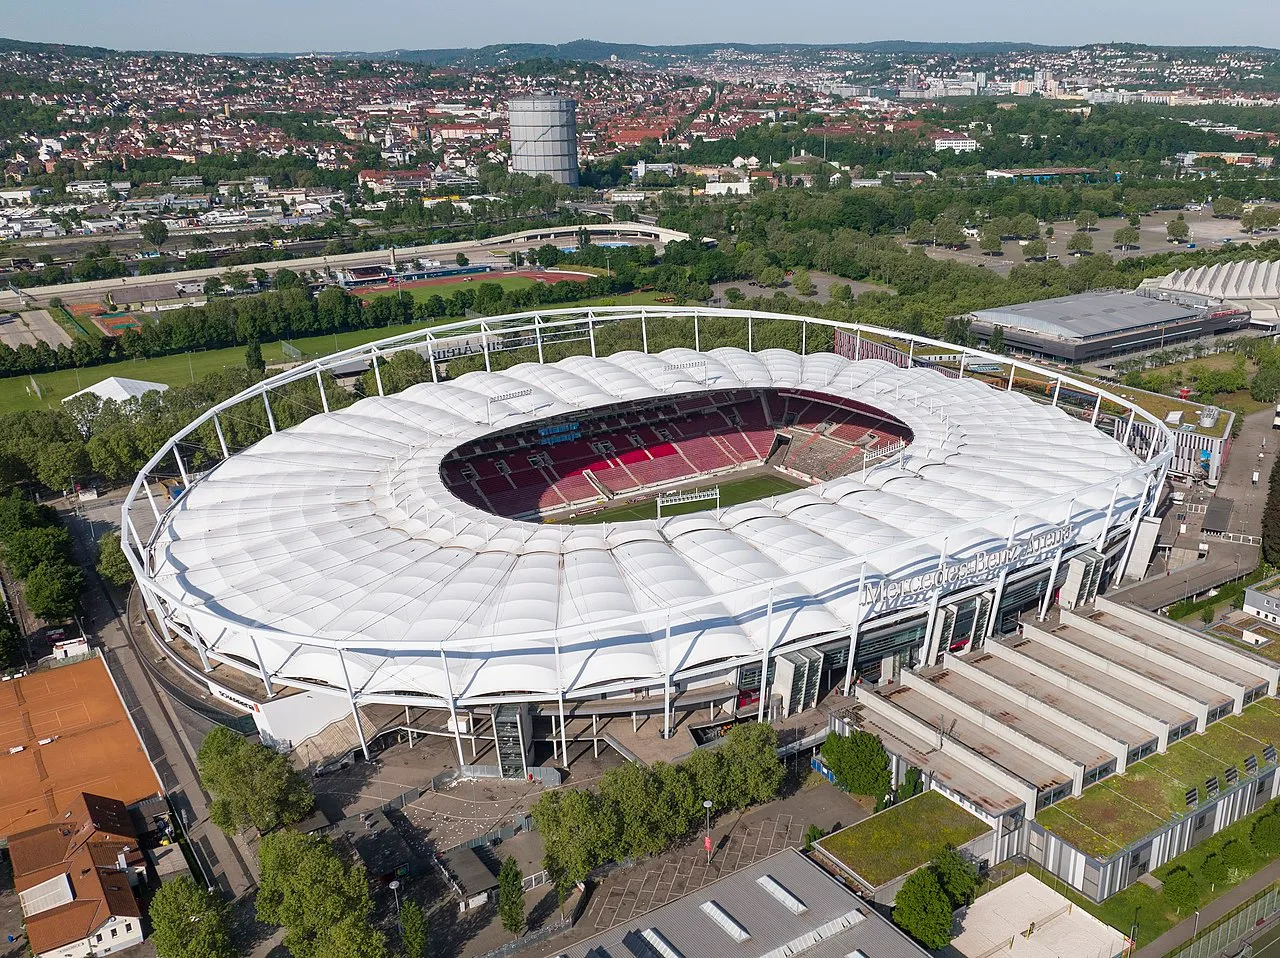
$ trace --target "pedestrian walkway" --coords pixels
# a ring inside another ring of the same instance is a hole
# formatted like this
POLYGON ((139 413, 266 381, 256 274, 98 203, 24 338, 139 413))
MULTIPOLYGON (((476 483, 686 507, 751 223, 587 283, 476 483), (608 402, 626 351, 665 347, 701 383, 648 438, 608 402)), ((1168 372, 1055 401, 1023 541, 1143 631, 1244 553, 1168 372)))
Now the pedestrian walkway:
POLYGON ((1133 958, 1161 958, 1189 943, 1198 932, 1208 928, 1239 906, 1244 904, 1273 884, 1280 880, 1280 859, 1271 863, 1240 884, 1229 890, 1191 916, 1136 952, 1133 958))

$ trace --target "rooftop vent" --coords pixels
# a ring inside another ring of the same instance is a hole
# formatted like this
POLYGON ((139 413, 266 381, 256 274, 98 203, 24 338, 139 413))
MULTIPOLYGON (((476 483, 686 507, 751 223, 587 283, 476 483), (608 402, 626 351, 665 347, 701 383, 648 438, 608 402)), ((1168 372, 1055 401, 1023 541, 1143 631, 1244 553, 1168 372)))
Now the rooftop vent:
POLYGON ((798 915, 807 910, 807 905, 770 875, 767 874, 756 879, 757 883, 768 893, 794 914, 798 915))
POLYGON ((730 938, 739 943, 743 942, 750 938, 749 932, 732 916, 727 912, 715 901, 710 900, 700 904, 700 909, 712 919, 730 938))

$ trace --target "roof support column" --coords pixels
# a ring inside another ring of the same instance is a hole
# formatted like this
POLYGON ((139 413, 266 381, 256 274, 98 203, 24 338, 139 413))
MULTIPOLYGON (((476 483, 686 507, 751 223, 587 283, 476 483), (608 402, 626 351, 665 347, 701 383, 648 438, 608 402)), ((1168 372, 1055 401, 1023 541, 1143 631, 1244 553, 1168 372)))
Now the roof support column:
POLYGON ((847 697, 852 695, 852 685, 856 647, 865 608, 866 582, 867 562, 863 561, 859 577, 858 593, 853 624, 850 635, 844 685, 844 693, 847 697))
POLYGON ((801 355, 803 356, 807 354, 807 329, 808 325, 807 321, 801 320, 801 355))
POLYGON ((272 698, 274 693, 266 667, 256 637, 250 635, 251 645, 252 643, 256 661, 258 665, 260 676, 264 684, 268 698, 272 698))
POLYGON ((219 417, 215 414, 212 418, 218 443, 224 459, 230 458, 223 431, 221 426, 219 417))
POLYGON ((1114 508, 1117 500, 1121 482, 1117 481, 1113 489, 1109 504, 1106 512, 1103 527, 1096 541, 1095 548, 1099 553, 1103 553, 1114 512, 1114 508))
POLYGON ((426 340, 427 356, 433 384, 438 382, 438 373, 434 351, 432 344, 432 340, 429 336, 426 340))
POLYGON ((753 317, 748 313, 747 320, 747 337, 748 341, 747 348, 747 352, 753 352, 753 317))
POLYGON ((365 739, 357 705, 342 649, 338 647, 337 651, 352 714, 355 724, 363 755, 366 762, 371 758, 367 743, 365 739))
POLYGON ((322 411, 327 414, 330 410, 328 401, 324 385, 323 376, 321 370, 316 369, 316 379, 322 406, 322 411))
POLYGON ((264 390, 262 395, 270 432, 273 434, 277 432, 277 428, 273 412, 269 402, 269 394, 268 390, 264 390))
POLYGON ((372 368, 374 372, 377 390, 380 397, 384 397, 385 395, 383 382, 380 371, 380 366, 378 360, 378 354, 376 350, 371 353, 372 368))
POLYGON ((770 655, 773 643, 773 635, 772 626, 774 603, 774 591, 771 586, 769 593, 766 611, 766 635, 762 653, 759 704, 757 721, 763 724, 765 720, 766 703, 769 695, 769 685, 768 678, 770 655))
MULTIPOLYGON (((459 771, 466 764, 457 717, 456 706, 451 677, 448 666, 447 658, 443 645, 440 649, 441 662, 446 684, 447 699, 459 762, 459 771)), ((496 735, 496 721, 494 725, 495 733, 495 748, 500 749, 496 735)))
POLYGON ((1091 426, 1096 426, 1100 413, 1102 401, 1101 391, 1096 396, 1095 404, 1090 421, 1091 426))
POLYGON ((671 696, 672 688, 670 668, 671 620, 668 612, 666 624, 664 642, 664 725, 662 735, 664 740, 669 739, 672 733, 671 722, 671 696))
POLYGON ((1008 382, 1006 391, 1012 391, 1013 389, 1016 369, 1015 365, 1011 362, 1008 382))
POLYGON ((486 372, 492 372, 488 335, 488 323, 481 323, 481 340, 486 372))
POLYGON ((162 515, 157 504, 153 493, 150 488, 149 477, 144 477, 142 485, 157 524, 159 524, 162 515))
POLYGON ((555 664, 557 681, 557 692, 560 730, 560 742, 565 768, 569 768, 569 760, 567 748, 565 709, 564 683, 561 668, 560 645, 558 637, 554 637, 555 664))
POLYGON ((1124 436, 1121 443, 1127 447, 1129 442, 1134 424, 1136 413, 1135 409, 1131 407, 1124 432, 1124 436))
POLYGON ((964 375, 967 353, 966 351, 962 351, 960 355, 960 359, 958 375, 958 379, 963 379, 964 375))
POLYGON ((932 665, 938 656, 938 650, 934 636, 942 589, 942 574, 947 558, 947 539, 944 538, 941 546, 938 563, 935 575, 937 580, 934 587, 927 620, 925 642, 926 655, 921 665, 932 665))
POLYGON ((1051 405, 1056 408, 1058 404, 1062 382, 1061 376, 1056 381, 1052 397, 1052 401, 1051 405))
MULTIPOLYGON (((1005 589, 1009 573, 1009 567, 1006 559, 999 575, 993 597, 992 609, 987 622, 985 632, 985 637, 991 637, 995 632, 999 618, 1000 607, 1005 589)), ((1007 538, 1005 550, 1006 554, 1012 549, 1021 515, 1015 515, 1012 520, 1009 534, 1007 538)))
POLYGON ((183 481, 184 488, 188 487, 190 483, 189 477, 181 457, 176 441, 173 447, 173 452, 179 473, 183 481))
POLYGON ((694 337, 695 341, 694 350, 701 353, 699 319, 698 314, 695 313, 693 318, 694 324, 694 337))
POLYGON ((539 365, 544 363, 543 337, 542 334, 542 322, 540 317, 534 316, 535 338, 539 365))
POLYGON ((909 342, 908 363, 907 368, 914 368, 914 356, 915 342, 914 339, 909 342))
POLYGON ((597 358, 597 349, 595 333, 594 313, 588 312, 587 325, 592 358, 597 358))
MULTIPOLYGON (((1062 558, 1066 548, 1065 542, 1056 549, 1051 565, 1049 577, 1044 598, 1042 601, 1037 620, 1043 622, 1047 616, 1048 611, 1053 599, 1054 589, 1062 558)), ((1073 498, 1069 504, 1064 524, 1070 525, 1076 500, 1073 498)))
POLYGON ((641 321, 642 337, 642 352, 648 354, 649 350, 648 346, 647 325, 647 319, 645 311, 642 308, 640 317, 641 321))
POLYGON ((854 360, 857 361, 861 359, 860 355, 862 342, 860 329, 855 331, 855 339, 854 360))

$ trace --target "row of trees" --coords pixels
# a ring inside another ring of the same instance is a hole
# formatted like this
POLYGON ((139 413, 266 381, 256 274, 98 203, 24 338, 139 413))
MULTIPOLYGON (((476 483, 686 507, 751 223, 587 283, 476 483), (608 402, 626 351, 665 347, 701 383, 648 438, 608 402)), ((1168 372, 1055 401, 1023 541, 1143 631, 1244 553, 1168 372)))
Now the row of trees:
POLYGON ((70 536, 53 509, 33 503, 19 491, 15 490, 0 501, 0 552, 10 573, 22 581, 25 604, 32 615, 47 622, 68 621, 78 610, 84 575, 73 560, 70 536))
POLYGON ((306 780, 291 764, 286 756, 264 745, 252 742, 224 726, 215 726, 202 743, 197 754, 197 764, 202 784, 212 797, 210 819, 220 828, 230 834, 251 826, 265 835, 282 826, 298 823, 314 809, 314 797, 306 780))
POLYGON ((734 726, 719 747, 699 750, 678 766, 659 762, 650 767, 628 764, 605 773, 597 790, 571 789, 546 792, 532 810, 533 818, 544 839, 546 851, 544 864, 562 895, 601 864, 656 853, 689 836, 704 822, 704 801, 710 801, 713 814, 773 800, 782 784, 786 771, 777 756, 777 734, 770 726, 752 722, 734 726))

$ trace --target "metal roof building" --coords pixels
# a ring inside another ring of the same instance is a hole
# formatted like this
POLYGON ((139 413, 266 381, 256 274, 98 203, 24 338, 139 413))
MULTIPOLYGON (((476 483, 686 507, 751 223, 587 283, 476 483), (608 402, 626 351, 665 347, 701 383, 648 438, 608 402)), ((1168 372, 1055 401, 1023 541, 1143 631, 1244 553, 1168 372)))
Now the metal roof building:
POLYGON ((1095 360, 1117 354, 1165 347, 1172 343, 1248 326, 1248 313, 1209 311, 1202 305, 1187 305, 1123 291, 1103 290, 972 312, 973 330, 986 340, 996 326, 1003 328, 1005 344, 1020 353, 1073 363, 1095 360))
POLYGON ((927 953, 835 879, 792 847, 770 856, 591 939, 549 954, 558 958, 708 958, 731 955, 741 958, 772 958, 785 955, 807 958, 844 958, 853 954, 871 958, 923 958, 927 953))
POLYGON ((1225 301, 1249 310, 1256 325, 1264 323, 1273 326, 1280 318, 1280 261, 1248 260, 1197 267, 1176 271, 1165 276, 1144 281, 1141 287, 1154 291, 1158 294, 1175 296, 1188 301, 1201 300, 1208 303, 1225 301))

